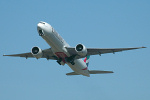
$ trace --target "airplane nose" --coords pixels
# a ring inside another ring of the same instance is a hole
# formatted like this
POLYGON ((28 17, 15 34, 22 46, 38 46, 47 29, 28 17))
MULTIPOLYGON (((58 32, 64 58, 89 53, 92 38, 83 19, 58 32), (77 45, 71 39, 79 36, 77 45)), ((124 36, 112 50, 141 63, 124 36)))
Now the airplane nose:
POLYGON ((45 22, 42 21, 38 23, 37 26, 37 30, 40 36, 46 36, 47 33, 52 33, 52 29, 53 29, 50 24, 49 24, 45 22))
POLYGON ((43 28, 43 22, 42 24, 41 22, 37 24, 37 30, 40 36, 43 36, 44 34, 42 26, 43 28))
POLYGON ((41 27, 45 25, 45 22, 41 21, 37 24, 38 29, 39 28, 43 28, 41 27))
POLYGON ((41 29, 42 28, 42 24, 40 23, 38 23, 37 26, 38 29, 41 29))

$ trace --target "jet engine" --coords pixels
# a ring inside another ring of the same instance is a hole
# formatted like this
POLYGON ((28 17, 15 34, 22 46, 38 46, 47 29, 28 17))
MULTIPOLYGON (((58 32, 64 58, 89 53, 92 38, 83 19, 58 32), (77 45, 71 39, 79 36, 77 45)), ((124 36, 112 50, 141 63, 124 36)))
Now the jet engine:
POLYGON ((78 55, 82 56, 86 56, 87 55, 87 51, 86 47, 82 44, 78 44, 75 48, 76 51, 78 55))
POLYGON ((42 50, 38 47, 33 47, 31 50, 32 55, 36 58, 38 59, 42 57, 43 55, 42 50))

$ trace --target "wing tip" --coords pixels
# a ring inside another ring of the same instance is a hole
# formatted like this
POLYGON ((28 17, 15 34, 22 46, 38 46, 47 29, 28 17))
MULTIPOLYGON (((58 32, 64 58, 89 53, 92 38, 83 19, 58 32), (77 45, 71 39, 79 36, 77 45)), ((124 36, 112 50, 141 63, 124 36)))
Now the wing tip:
POLYGON ((112 70, 110 73, 114 73, 112 70))
POLYGON ((143 46, 142 46, 141 48, 148 48, 143 46))
POLYGON ((11 55, 7 55, 3 54, 3 56, 13 56, 11 55))

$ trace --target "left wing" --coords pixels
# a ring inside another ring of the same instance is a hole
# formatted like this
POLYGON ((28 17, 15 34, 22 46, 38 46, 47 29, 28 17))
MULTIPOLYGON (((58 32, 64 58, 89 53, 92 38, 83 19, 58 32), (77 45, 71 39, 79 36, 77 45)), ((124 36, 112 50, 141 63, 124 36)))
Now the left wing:
MULTIPOLYGON (((50 59, 55 60, 57 60, 57 58, 53 53, 51 49, 51 48, 43 50, 42 49, 43 56, 42 54, 42 58, 50 59)), ((4 55, 2 56, 6 56, 19 57, 25 57, 26 59, 29 58, 36 58, 31 54, 33 53, 29 52, 27 53, 16 54, 8 55, 4 55)))
MULTIPOLYGON (((99 53, 99 55, 107 53, 112 53, 124 51, 129 50, 138 49, 145 48, 147 47, 136 47, 134 48, 87 48, 87 55, 86 56, 89 55, 98 55, 99 53)), ((84 58, 85 56, 82 56, 78 55, 76 51, 75 52, 75 48, 68 47, 66 48, 70 54, 71 55, 75 55, 75 59, 84 58)))

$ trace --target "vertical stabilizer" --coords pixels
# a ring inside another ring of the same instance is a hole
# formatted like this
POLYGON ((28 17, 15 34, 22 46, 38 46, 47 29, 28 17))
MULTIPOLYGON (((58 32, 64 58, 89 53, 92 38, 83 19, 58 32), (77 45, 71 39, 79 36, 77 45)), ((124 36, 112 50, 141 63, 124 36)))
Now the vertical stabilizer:
POLYGON ((90 56, 86 56, 84 60, 85 64, 86 62, 87 68, 89 64, 89 60, 90 56))

